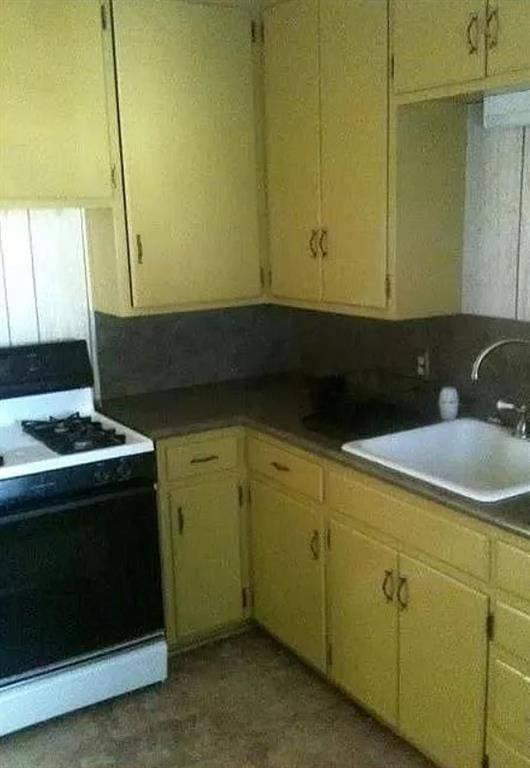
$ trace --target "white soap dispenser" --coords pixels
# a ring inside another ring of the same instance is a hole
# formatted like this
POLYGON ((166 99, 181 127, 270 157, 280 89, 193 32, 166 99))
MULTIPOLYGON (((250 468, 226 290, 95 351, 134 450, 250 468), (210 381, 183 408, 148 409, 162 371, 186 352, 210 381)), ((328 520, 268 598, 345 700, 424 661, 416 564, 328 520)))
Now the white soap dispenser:
POLYGON ((438 401, 440 416, 443 421, 450 421, 456 419, 458 415, 459 405, 459 397, 457 389, 454 387, 443 387, 440 391, 438 401))

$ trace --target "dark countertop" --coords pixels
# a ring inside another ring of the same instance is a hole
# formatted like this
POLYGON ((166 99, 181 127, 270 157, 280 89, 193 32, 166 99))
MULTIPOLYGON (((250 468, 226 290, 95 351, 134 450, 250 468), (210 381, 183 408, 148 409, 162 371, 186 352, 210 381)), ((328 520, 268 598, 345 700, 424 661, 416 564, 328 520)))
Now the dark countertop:
POLYGON ((345 453, 340 449, 344 440, 331 438, 305 428, 302 418, 313 410, 307 380, 297 375, 284 375, 251 380, 233 381, 150 393, 103 401, 99 409, 109 416, 156 440, 173 436, 238 425, 253 427, 296 446, 374 476, 493 525, 530 539, 530 494, 502 502, 482 503, 473 501, 345 453))

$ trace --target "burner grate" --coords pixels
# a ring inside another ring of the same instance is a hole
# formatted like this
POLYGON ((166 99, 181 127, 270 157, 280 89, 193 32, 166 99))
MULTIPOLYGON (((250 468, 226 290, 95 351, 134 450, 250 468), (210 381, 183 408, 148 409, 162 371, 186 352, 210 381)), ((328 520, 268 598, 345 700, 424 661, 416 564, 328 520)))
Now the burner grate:
POLYGON ((63 455, 104 448, 125 444, 125 436, 112 428, 105 428, 101 423, 88 416, 82 416, 78 413, 73 413, 66 417, 60 418, 51 417, 46 420, 30 420, 22 421, 22 427, 25 432, 41 442, 56 453, 63 455))

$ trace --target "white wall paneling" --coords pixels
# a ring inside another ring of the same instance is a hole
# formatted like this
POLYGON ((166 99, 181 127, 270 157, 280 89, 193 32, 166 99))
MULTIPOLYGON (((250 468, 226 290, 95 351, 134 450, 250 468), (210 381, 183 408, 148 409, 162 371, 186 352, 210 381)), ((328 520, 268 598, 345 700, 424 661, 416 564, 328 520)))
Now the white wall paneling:
MULTIPOLYGON (((524 128, 503 128, 485 129, 482 125, 482 104, 469 107, 466 188, 466 218, 463 267, 463 311, 468 313, 509 318, 515 318, 517 311, 517 293, 520 246, 519 240, 521 207, 521 187, 524 138, 524 128)), ((526 218, 530 215, 530 194, 528 194, 526 218)))
POLYGON ((41 209, 33 210, 0 211, 0 345, 19 344, 83 338, 90 342, 91 330, 87 288, 82 210, 77 209, 41 209))
POLYGON ((522 191, 521 217, 520 228, 520 272, 519 281, 518 314, 519 318, 525 320, 530 321, 530 131, 527 127, 525 131, 522 191))

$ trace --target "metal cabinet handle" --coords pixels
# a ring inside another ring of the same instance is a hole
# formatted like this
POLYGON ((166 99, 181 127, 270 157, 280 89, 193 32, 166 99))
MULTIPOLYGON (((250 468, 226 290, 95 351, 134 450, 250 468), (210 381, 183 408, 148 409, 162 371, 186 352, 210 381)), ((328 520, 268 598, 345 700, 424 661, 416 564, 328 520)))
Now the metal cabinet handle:
POLYGON ((309 241, 309 246, 312 258, 318 258, 317 242, 318 238, 319 230, 317 229, 311 229, 311 235, 309 241))
POLYGON ((143 264, 143 248, 142 239, 140 234, 136 234, 137 256, 137 260, 138 264, 143 264))
POLYGON ((477 11, 471 14, 466 30, 466 36, 468 48, 468 54, 473 55, 478 52, 479 36, 479 15, 477 11))
POLYGON ((184 519, 182 507, 178 507, 177 511, 178 525, 178 529, 179 535, 183 535, 184 527, 184 519))
POLYGON ((406 577, 400 576, 398 580, 397 598, 399 606, 401 610, 405 610, 408 606, 409 602, 409 595, 408 580, 406 577))
POLYGON ((290 468, 286 465, 280 463, 276 461, 271 461, 271 466, 275 468, 277 471, 284 472, 289 472, 290 468))
POLYGON ((315 529, 312 534, 310 541, 310 548, 313 560, 319 560, 320 554, 320 537, 319 530, 315 529))
POLYGON ((326 228, 322 228, 321 231, 319 243, 319 246, 321 253, 322 258, 326 258, 328 254, 328 231, 326 228))
POLYGON ((391 603, 394 599, 395 589, 394 574, 394 570, 385 570, 385 574, 382 585, 382 591, 387 602, 391 603))
POLYGON ((492 50, 496 48, 498 44, 499 28, 499 13, 498 8, 495 7, 490 10, 487 16, 486 23, 486 37, 488 50, 492 50))
POLYGON ((216 455, 212 454, 207 456, 201 457, 195 457, 190 460, 191 465, 192 464, 199 464, 206 463, 220 459, 218 455, 216 455))

